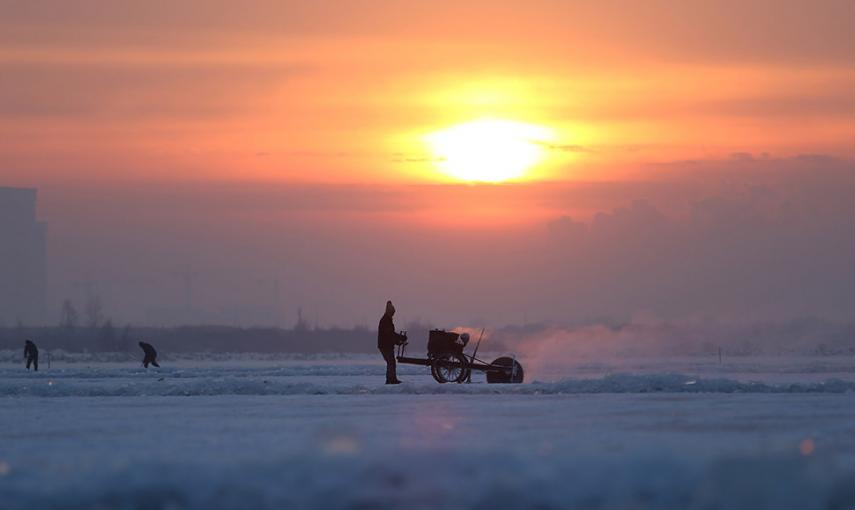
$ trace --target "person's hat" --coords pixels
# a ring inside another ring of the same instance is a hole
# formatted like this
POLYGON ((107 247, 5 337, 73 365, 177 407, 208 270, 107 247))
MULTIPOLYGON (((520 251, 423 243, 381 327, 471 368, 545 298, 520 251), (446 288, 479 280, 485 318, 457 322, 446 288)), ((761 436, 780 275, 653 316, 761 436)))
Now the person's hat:
POLYGON ((386 304, 386 308, 385 313, 390 316, 395 314, 396 310, 394 306, 391 301, 390 299, 386 304))

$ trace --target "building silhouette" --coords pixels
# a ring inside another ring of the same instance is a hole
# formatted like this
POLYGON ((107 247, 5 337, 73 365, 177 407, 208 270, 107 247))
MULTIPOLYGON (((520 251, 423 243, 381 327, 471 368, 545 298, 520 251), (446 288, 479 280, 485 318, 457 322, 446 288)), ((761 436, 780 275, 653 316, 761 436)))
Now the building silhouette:
POLYGON ((33 325, 43 324, 45 320, 46 283, 46 223, 37 221, 36 216, 37 189, 0 187, 0 323, 9 326, 18 324, 33 325))

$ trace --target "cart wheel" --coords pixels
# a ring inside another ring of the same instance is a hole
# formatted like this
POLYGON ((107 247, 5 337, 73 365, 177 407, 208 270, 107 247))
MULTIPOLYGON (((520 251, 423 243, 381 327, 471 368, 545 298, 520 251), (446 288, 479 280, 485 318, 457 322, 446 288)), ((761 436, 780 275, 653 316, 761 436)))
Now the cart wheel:
POLYGON ((452 352, 444 352, 434 357, 431 366, 431 373, 435 380, 440 383, 454 382, 459 383, 463 381, 466 375, 468 367, 466 359, 460 354, 452 352))
MULTIPOLYGON (((469 365, 467 364, 464 368, 463 375, 462 373, 460 380, 457 382, 461 383, 466 382, 471 382, 471 375, 472 371, 469 365)), ((468 358, 467 361, 469 361, 468 358)))
POLYGON ((511 357, 500 357, 493 361, 490 366, 491 368, 486 371, 487 383, 522 383, 524 378, 524 373, 521 364, 511 357))

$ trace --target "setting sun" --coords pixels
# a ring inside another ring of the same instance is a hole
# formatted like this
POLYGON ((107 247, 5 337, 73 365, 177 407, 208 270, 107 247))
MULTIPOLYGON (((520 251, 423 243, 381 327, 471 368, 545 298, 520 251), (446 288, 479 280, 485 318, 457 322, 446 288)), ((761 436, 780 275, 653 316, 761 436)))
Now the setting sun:
POLYGON ((448 176, 461 180, 477 182, 499 182, 521 177, 532 167, 542 160, 545 154, 547 145, 553 138, 552 130, 541 126, 507 120, 493 119, 479 119, 453 126, 426 136, 425 140, 436 161, 437 168, 448 176))

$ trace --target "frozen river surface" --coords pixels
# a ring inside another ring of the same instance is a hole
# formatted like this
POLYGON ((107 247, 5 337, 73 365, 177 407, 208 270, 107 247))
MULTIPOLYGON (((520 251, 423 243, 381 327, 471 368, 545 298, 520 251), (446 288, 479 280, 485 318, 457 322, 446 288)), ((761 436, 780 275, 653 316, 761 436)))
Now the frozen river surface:
POLYGON ((697 360, 624 364, 619 367, 580 365, 564 374, 541 372, 541 382, 519 385, 437 385, 419 366, 402 369, 406 384, 396 387, 382 386, 382 368, 372 357, 334 360, 213 362, 179 361, 147 373, 131 363, 58 363, 34 375, 12 365, 0 365, 0 508, 199 508, 484 508, 842 509, 855 507, 855 380, 848 360, 745 360, 723 365, 697 360))

